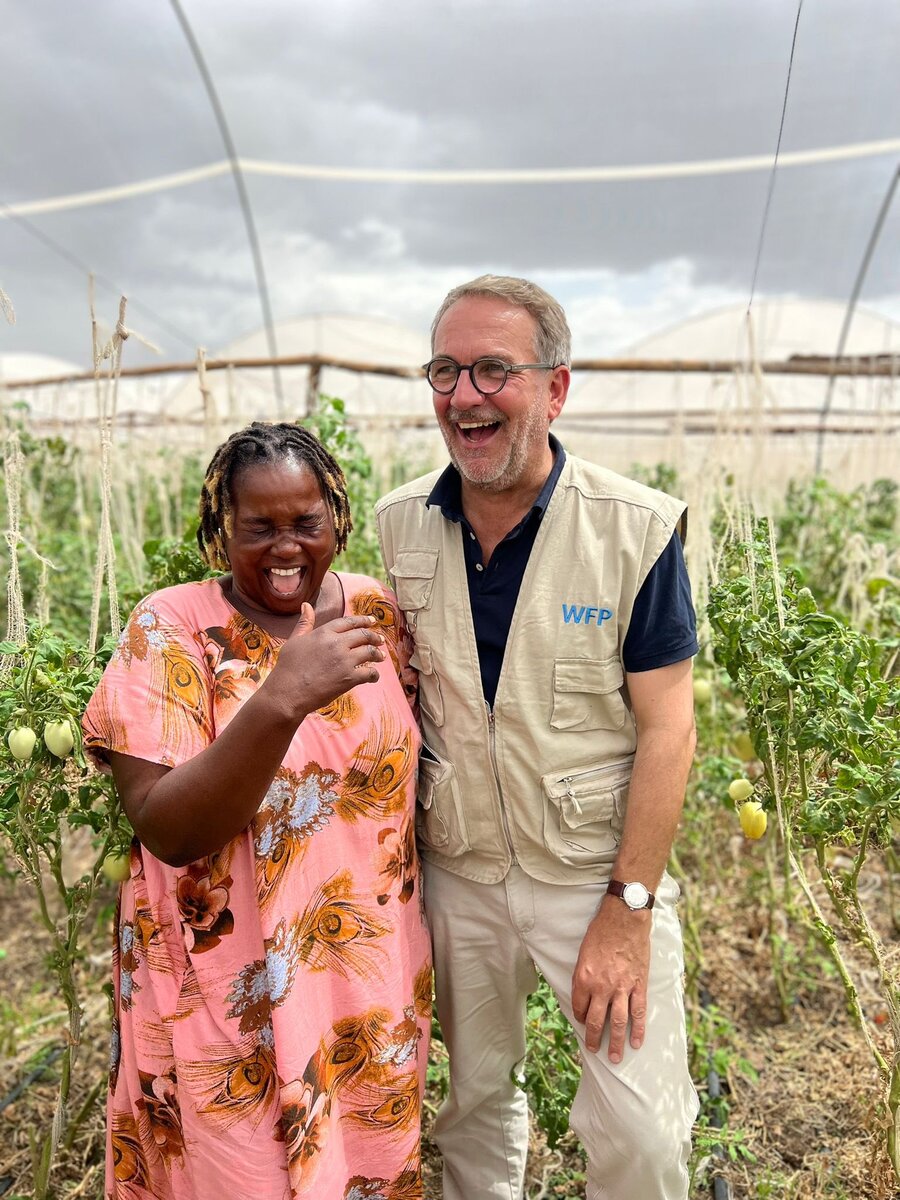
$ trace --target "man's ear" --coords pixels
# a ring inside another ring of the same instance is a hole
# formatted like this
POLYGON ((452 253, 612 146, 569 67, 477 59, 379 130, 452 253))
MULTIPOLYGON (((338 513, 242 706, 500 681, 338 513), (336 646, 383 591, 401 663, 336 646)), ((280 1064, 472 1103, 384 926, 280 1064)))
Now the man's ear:
POLYGON ((564 405, 568 392, 571 380, 571 372, 567 366, 560 366, 554 369, 550 382, 547 411, 548 418, 551 423, 558 417, 564 405))

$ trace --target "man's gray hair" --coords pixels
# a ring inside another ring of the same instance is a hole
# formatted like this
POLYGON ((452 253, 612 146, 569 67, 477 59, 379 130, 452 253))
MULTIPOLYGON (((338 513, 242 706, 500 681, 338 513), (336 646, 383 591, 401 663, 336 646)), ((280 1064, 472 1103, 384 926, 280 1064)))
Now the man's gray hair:
POLYGON ((458 301, 468 296, 483 296, 497 298, 528 311, 537 323, 535 346, 536 359, 554 366, 569 365, 571 358, 571 335, 565 314, 560 304, 548 293, 532 282, 522 278, 485 274, 450 291, 437 312, 431 327, 432 352, 438 324, 449 308, 458 301))

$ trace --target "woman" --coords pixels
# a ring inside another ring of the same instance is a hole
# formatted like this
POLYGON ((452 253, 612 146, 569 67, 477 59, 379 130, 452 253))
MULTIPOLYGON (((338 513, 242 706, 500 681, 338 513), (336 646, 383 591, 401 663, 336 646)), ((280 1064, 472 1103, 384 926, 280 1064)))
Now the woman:
POLYGON ((108 1113, 107 1197, 278 1200, 290 1196, 335 1200, 420 1198, 419 1125, 430 1016, 430 964, 411 826, 419 739, 415 718, 415 675, 408 669, 409 639, 392 595, 373 579, 330 571, 351 530, 345 483, 339 466, 309 432, 294 424, 253 424, 220 446, 208 468, 201 498, 200 549, 207 564, 230 572, 220 578, 163 589, 138 604, 85 715, 85 744, 102 767, 110 769, 136 835, 118 917, 112 1069, 108 1113))

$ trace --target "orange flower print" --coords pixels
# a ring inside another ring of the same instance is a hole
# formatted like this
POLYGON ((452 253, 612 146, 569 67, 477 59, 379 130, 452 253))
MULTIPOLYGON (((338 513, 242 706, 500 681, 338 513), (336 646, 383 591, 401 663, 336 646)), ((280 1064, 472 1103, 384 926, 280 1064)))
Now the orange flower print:
POLYGON ((295 1193, 298 1185, 307 1186, 312 1180, 327 1138, 330 1103, 326 1094, 315 1088, 311 1082, 304 1080, 297 1080, 282 1087, 281 1098, 282 1108, 281 1127, 292 1177, 292 1189, 295 1193))
POLYGON ((423 1189, 419 1159, 415 1156, 409 1160, 403 1171, 394 1180, 376 1179, 358 1175, 349 1180, 342 1200, 423 1200, 423 1189))
POLYGON ((120 658, 130 667, 132 657, 144 662, 150 649, 162 650, 166 644, 166 638, 160 627, 160 620, 158 614, 146 601, 142 601, 135 609, 120 638, 114 656, 120 658))
POLYGON ((260 903, 264 906, 270 903, 289 866, 297 863, 305 851, 309 838, 328 824, 338 798, 335 790, 339 777, 335 772, 325 770, 311 761, 300 774, 283 768, 279 769, 253 821, 254 843, 256 858, 257 887, 260 903))
POLYGON ((409 816, 404 816, 399 829, 392 827, 382 829, 379 833, 373 857, 375 867, 378 872, 377 901, 379 905, 385 905, 396 888, 400 903, 407 903, 413 895, 417 870, 417 859, 415 847, 414 826, 409 816))
POLYGON ((190 864, 185 874, 179 877, 176 886, 176 897, 179 913, 184 926, 191 930, 193 937, 192 952, 201 953, 216 947, 223 937, 231 933, 234 927, 233 915, 227 906, 229 899, 229 887, 232 881, 228 876, 214 884, 211 875, 210 859, 190 864))
POLYGON ((143 1110, 149 1122, 151 1137, 159 1153, 167 1165, 173 1159, 181 1161, 184 1153, 184 1143, 181 1118, 177 1092, 177 1084, 174 1069, 164 1076, 157 1076, 139 1071, 142 1098, 138 1101, 138 1111, 143 1110))
POLYGON ((266 1028, 270 1025, 271 1009, 282 1005, 292 989, 299 962, 306 957, 305 940, 308 936, 302 920, 296 920, 289 924, 283 918, 276 927, 273 936, 265 940, 266 957, 246 965, 234 980, 228 998, 233 1004, 226 1015, 240 1019, 240 1033, 266 1028))
POLYGON ((418 1042, 423 1035, 415 1019, 415 1010, 413 1006, 407 1006, 404 1010, 404 1019, 391 1032, 385 1044, 375 1059, 378 1064, 390 1064, 397 1068, 405 1066, 416 1054, 418 1042))

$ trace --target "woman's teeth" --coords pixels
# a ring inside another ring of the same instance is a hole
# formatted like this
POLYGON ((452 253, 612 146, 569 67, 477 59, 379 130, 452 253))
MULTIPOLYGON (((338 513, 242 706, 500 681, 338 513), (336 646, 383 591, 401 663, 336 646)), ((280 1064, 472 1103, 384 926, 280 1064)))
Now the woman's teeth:
POLYGON ((268 572, 273 588, 281 594, 288 595, 298 590, 300 585, 303 572, 303 568, 269 568, 268 572))

